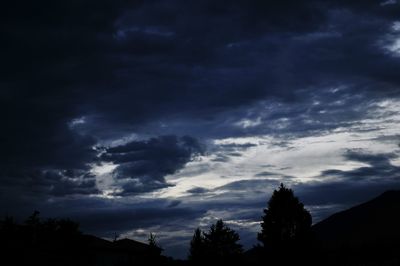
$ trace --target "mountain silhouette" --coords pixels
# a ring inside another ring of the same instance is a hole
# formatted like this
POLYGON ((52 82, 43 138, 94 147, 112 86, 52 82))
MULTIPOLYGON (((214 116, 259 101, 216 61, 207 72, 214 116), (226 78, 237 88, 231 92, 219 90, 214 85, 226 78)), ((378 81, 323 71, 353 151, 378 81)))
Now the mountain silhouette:
POLYGON ((369 265, 399 265, 400 261, 400 190, 388 191, 369 201, 346 210, 336 213, 324 220, 314 225, 312 229, 314 233, 316 246, 320 257, 335 265, 354 265, 358 264, 369 265))

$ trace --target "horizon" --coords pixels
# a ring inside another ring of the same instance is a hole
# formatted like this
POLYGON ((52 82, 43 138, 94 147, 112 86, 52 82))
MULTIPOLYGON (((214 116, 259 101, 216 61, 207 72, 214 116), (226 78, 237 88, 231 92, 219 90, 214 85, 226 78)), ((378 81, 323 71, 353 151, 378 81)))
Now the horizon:
MULTIPOLYGON (((319 217, 320 219, 316 221, 312 220, 311 228, 317 225, 321 222, 325 222, 332 218, 337 217, 337 216, 360 207, 364 206, 369 203, 381 198, 389 193, 400 193, 400 189, 389 189, 379 194, 372 198, 366 200, 355 205, 349 206, 344 209, 340 209, 333 213, 329 213, 326 217, 319 217)), ((93 236, 112 242, 123 240, 131 240, 144 244, 149 244, 149 235, 154 232, 147 232, 146 239, 135 239, 130 236, 123 236, 115 235, 112 237, 105 236, 107 237, 98 236, 84 231, 80 232, 84 235, 93 236)), ((182 254, 182 247, 179 248, 179 252, 175 254, 173 253, 168 254, 168 249, 166 254, 165 249, 161 246, 157 240, 158 236, 159 235, 155 235, 157 245, 163 250, 162 255, 168 256, 178 260, 186 260, 189 258, 183 254, 189 254, 190 243, 190 239, 184 243, 180 243, 180 246, 186 246, 186 253, 184 251, 182 254)), ((241 237, 238 242, 238 243, 242 245, 244 249, 244 253, 251 250, 260 244, 259 240, 255 240, 255 243, 243 243, 241 237)), ((48 219, 65 219, 69 220, 69 217, 42 217, 40 212, 38 210, 38 217, 42 222, 48 219)), ((207 232, 212 224, 210 224, 202 228, 199 227, 193 229, 193 232, 198 228, 203 232, 207 232)), ((15 220, 16 223, 21 225, 25 223, 27 216, 24 221, 24 219, 15 220)), ((9 218, 15 219, 15 217, 9 216, 5 216, 9 218)), ((260 225, 262 221, 260 218, 259 225, 260 225)), ((260 232, 258 231, 256 234, 260 232)), ((240 230, 239 235, 240 237, 240 230)))
POLYGON ((184 1, 56 1, 5 3, 0 17, 4 39, 1 45, 0 97, 2 114, 0 170, 0 216, 10 215, 22 220, 37 209, 45 217, 67 217, 79 222, 83 231, 111 240, 116 235, 146 242, 148 233, 155 232, 166 255, 184 259, 195 228, 207 228, 220 218, 241 235, 241 242, 246 249, 257 243, 262 213, 273 191, 282 183, 289 187, 311 213, 314 224, 334 213, 373 198, 388 190, 400 190, 400 3, 395 0, 343 1, 339 0, 265 1, 196 1, 188 3, 184 1))

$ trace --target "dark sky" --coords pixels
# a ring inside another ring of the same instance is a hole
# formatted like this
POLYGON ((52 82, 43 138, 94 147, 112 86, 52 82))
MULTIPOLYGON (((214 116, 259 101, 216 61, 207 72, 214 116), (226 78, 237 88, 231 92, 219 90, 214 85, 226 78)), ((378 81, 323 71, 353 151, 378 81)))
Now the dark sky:
POLYGON ((220 217, 241 234, 242 242, 247 248, 255 244, 260 218, 272 191, 282 182, 293 189, 318 221, 331 213, 368 199, 388 189, 400 188, 400 5, 396 0, 378 1, 367 0, 251 1, 192 1, 54 0, 24 1, 3 1, 0 10, 1 33, 0 96, 1 125, 0 136, 0 215, 13 215, 21 219, 37 208, 46 217, 68 217, 80 221, 83 231, 111 238, 114 233, 144 241, 149 232, 155 232, 166 254, 186 258, 188 243, 196 226, 205 228, 220 217))

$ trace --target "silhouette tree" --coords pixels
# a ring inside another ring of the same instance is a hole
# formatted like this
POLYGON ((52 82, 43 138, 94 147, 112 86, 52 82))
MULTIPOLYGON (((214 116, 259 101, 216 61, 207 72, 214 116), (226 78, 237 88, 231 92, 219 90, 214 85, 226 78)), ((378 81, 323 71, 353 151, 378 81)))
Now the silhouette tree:
POLYGON ((304 206, 294 194, 292 190, 281 184, 278 190, 274 190, 273 194, 268 203, 268 208, 264 210, 263 220, 261 223, 262 230, 258 235, 258 240, 263 243, 265 249, 272 251, 270 255, 284 257, 281 253, 295 253, 300 254, 309 239, 311 230, 312 219, 310 214, 304 207, 304 206))
POLYGON ((163 249, 161 247, 157 242, 156 239, 156 235, 153 233, 151 233, 149 234, 148 243, 151 250, 152 255, 155 256, 160 256, 163 249))
POLYGON ((27 234, 26 232, 26 237, 28 237, 27 241, 31 242, 29 243, 32 244, 37 244, 38 239, 39 237, 38 235, 40 231, 41 224, 40 217, 39 218, 40 213, 39 211, 35 210, 31 216, 29 216, 25 222, 26 228, 27 234))
POLYGON ((119 239, 120 235, 116 232, 114 232, 113 242, 115 242, 119 239))
POLYGON ((206 254, 205 245, 205 241, 204 236, 202 232, 199 228, 197 228, 190 243, 189 260, 192 262, 199 263, 199 264, 203 262, 206 254))
POLYGON ((240 239, 239 235, 233 230, 224 224, 222 220, 218 220, 215 224, 212 224, 208 232, 203 233, 203 235, 199 229, 196 230, 191 243, 190 253, 189 257, 193 263, 197 263, 201 262, 220 263, 237 262, 241 257, 243 251, 241 245, 237 243, 240 239))
POLYGON ((29 216, 25 222, 26 225, 29 226, 36 227, 40 225, 40 217, 39 219, 40 212, 36 210, 31 214, 33 215, 29 216))

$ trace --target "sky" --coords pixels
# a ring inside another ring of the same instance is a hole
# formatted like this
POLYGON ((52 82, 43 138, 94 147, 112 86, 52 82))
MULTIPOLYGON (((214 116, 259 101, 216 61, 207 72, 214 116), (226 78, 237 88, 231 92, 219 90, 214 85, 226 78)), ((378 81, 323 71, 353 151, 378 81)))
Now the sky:
POLYGON ((400 4, 394 0, 336 0, 270 1, 266 0, 198 1, 49 0, 33 1, 5 1, 0 10, 1 33, 0 96, 1 127, 0 134, 0 216, 11 215, 21 219, 38 209, 43 217, 67 217, 80 222, 82 231, 111 239, 116 235, 146 241, 149 232, 154 232, 166 255, 185 259, 193 232, 198 227, 205 229, 220 218, 241 235, 241 242, 247 249, 256 244, 263 209, 272 193, 281 183, 291 188, 312 214, 314 223, 337 211, 372 198, 389 189, 400 189, 400 4))

